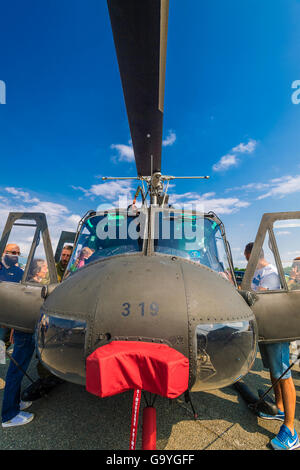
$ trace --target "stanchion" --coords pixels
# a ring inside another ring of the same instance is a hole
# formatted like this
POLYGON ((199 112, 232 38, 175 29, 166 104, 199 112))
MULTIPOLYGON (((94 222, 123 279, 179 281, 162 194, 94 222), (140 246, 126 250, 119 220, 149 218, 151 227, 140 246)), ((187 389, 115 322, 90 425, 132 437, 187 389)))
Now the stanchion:
POLYGON ((153 406, 149 406, 144 408, 143 413, 143 417, 142 438, 142 450, 156 450, 156 410, 153 406))
POLYGON ((134 392, 133 398, 132 411, 131 429, 130 438, 130 444, 129 449, 131 450, 135 450, 136 446, 136 442, 138 426, 139 411, 141 398, 141 390, 137 389, 134 392))

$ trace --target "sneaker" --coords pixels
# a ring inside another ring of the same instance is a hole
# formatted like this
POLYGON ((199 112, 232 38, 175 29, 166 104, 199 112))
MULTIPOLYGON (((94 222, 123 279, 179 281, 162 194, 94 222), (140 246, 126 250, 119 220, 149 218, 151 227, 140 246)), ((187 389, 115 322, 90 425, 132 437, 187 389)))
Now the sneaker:
POLYGON ((22 411, 28 408, 32 405, 32 401, 22 401, 21 399, 20 404, 20 411, 22 411))
POLYGON ((277 414, 273 415, 261 412, 261 411, 258 412, 258 416, 263 419, 272 420, 278 420, 284 422, 285 417, 285 413, 279 410, 278 410, 277 414))
POLYGON ((20 411, 15 417, 8 421, 2 423, 2 427, 11 427, 23 425, 28 423, 33 420, 34 416, 34 414, 20 411))
POLYGON ((299 447, 300 447, 300 444, 297 432, 294 429, 294 435, 292 435, 292 434, 288 427, 283 424, 281 427, 279 432, 277 436, 271 440, 271 446, 276 450, 293 450, 299 447))

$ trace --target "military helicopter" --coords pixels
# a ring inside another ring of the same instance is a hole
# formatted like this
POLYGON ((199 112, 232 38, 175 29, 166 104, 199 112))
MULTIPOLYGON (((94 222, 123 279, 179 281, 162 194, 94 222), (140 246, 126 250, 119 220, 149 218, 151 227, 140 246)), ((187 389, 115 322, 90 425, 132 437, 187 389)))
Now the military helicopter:
MULTIPOLYGON (((206 391, 230 385, 248 373, 254 363, 258 341, 289 341, 300 338, 299 306, 300 290, 289 291, 273 230, 275 221, 300 220, 300 212, 264 214, 241 288, 237 288, 230 248, 222 221, 213 212, 205 213, 196 209, 184 210, 172 207, 168 202, 168 185, 175 177, 161 174, 161 159, 166 55, 169 0, 107 0, 108 7, 120 71, 137 170, 138 187, 132 204, 127 207, 101 211, 90 210, 80 221, 76 233, 62 232, 54 258, 45 213, 10 213, 0 241, 0 257, 16 227, 33 228, 33 238, 22 280, 18 283, 0 282, 0 324, 27 332, 36 332, 36 346, 40 360, 54 375, 73 383, 85 386, 88 391, 101 397, 117 394, 131 389, 135 390, 134 403, 138 404, 141 390, 172 399, 184 393, 189 400, 189 391, 206 391), (251 292, 251 281, 267 233, 270 237, 269 246, 275 258, 282 285, 280 291, 251 292), (41 285, 29 278, 30 267, 42 240, 48 267, 49 284, 41 285), (62 282, 58 283, 55 265, 66 242, 74 244, 72 255, 62 282), (136 199, 141 195, 141 205, 137 207, 136 199)), ((143 449, 154 449, 156 427, 153 400, 143 411, 143 449)), ((133 442, 136 430, 130 435, 133 442)))

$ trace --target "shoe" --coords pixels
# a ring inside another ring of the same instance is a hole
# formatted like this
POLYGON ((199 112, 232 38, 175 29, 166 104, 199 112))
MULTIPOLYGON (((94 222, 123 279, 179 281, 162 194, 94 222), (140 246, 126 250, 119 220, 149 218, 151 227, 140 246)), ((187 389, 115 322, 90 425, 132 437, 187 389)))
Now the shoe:
POLYGON ((300 444, 297 432, 294 429, 294 435, 292 435, 292 434, 288 427, 283 424, 281 427, 279 432, 277 436, 271 440, 271 446, 276 450, 293 450, 299 447, 300 447, 300 444))
POLYGON ((20 404, 20 411, 22 411, 28 408, 32 405, 32 401, 22 401, 21 399, 20 404))
POLYGON ((26 424, 33 420, 34 416, 34 414, 20 411, 15 417, 8 421, 2 423, 2 428, 18 426, 26 424))
POLYGON ((272 420, 278 420, 284 422, 285 417, 285 413, 279 410, 278 411, 276 415, 273 415, 261 412, 261 411, 258 412, 258 416, 263 419, 272 420))

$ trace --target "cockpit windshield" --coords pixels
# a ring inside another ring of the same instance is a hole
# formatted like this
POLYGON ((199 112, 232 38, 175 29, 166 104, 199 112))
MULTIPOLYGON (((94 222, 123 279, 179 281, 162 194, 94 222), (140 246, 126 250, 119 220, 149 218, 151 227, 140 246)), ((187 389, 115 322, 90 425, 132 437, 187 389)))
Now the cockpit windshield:
POLYGON ((132 216, 127 213, 112 212, 99 215, 95 215, 86 219, 82 226, 77 242, 67 269, 67 273, 71 273, 88 264, 99 259, 127 253, 142 252, 146 223, 146 215, 142 212, 132 216))
POLYGON ((156 219, 155 223, 154 252, 167 254, 185 258, 202 264, 220 273, 230 274, 230 269, 227 255, 220 227, 213 219, 205 217, 202 215, 172 212, 168 211, 160 211, 155 214, 156 219))
MULTIPOLYGON (((184 258, 204 265, 221 274, 227 279, 231 280, 229 259, 226 250, 220 226, 214 219, 202 214, 191 214, 168 210, 153 210, 151 217, 151 239, 154 252, 184 258)), ((147 218, 149 213, 141 211, 133 215, 129 215, 127 211, 115 211, 102 214, 96 214, 86 218, 83 223, 70 261, 65 275, 75 272, 82 267, 99 259, 124 254, 136 253, 144 251, 148 235, 147 218)))

